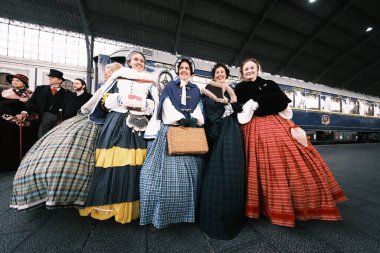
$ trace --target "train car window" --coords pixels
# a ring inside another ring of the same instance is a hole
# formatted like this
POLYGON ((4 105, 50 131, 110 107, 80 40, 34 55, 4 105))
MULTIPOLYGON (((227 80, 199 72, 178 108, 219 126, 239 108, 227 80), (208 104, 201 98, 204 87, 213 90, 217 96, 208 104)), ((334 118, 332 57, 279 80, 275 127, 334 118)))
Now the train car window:
POLYGON ((294 107, 295 100, 294 95, 294 91, 289 89, 283 89, 284 93, 288 96, 290 100, 292 100, 291 104, 290 102, 289 105, 289 106, 294 107))
POLYGON ((305 103, 306 105, 305 97, 304 93, 298 90, 296 91, 295 91, 294 95, 294 99, 295 103, 294 107, 297 108, 305 109, 305 103))
POLYGON ((362 100, 360 100, 359 103, 359 107, 360 115, 370 116, 374 116, 374 105, 370 102, 362 100))
POLYGON ((326 95, 321 95, 320 104, 321 110, 327 111, 330 112, 342 112, 342 105, 341 98, 330 96, 332 95, 324 94, 326 95))
POLYGON ((342 113, 349 114, 350 114, 352 109, 353 109, 354 105, 349 98, 345 97, 343 98, 342 99, 342 113))
POLYGON ((305 97, 305 105, 306 109, 312 109, 319 110, 320 108, 320 96, 319 94, 308 93, 305 97))
POLYGON ((380 104, 374 104, 374 116, 376 117, 380 117, 380 104))
POLYGON ((359 114, 359 101, 356 99, 349 99, 349 105, 348 103, 349 109, 349 114, 359 114))
POLYGON ((336 97, 331 97, 331 101, 330 104, 331 102, 330 108, 331 112, 342 112, 341 99, 336 97))
POLYGON ((331 100, 330 96, 326 95, 321 95, 320 98, 320 109, 324 111, 330 111, 330 98, 331 100))

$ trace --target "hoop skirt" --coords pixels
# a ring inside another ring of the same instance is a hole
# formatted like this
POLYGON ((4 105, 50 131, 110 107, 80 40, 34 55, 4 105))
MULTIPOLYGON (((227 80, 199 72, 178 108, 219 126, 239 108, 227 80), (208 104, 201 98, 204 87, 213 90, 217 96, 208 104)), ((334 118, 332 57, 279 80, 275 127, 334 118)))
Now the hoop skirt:
POLYGON ((225 109, 223 104, 214 102, 211 98, 204 98, 206 121, 205 127, 209 140, 210 152, 206 160, 206 167, 203 173, 202 180, 200 198, 199 225, 200 229, 210 237, 218 239, 231 239, 237 235, 243 227, 245 222, 244 210, 246 185, 246 173, 242 133, 235 114, 222 118, 225 109))
POLYGON ((78 115, 63 122, 51 130, 45 135, 31 148, 22 161, 15 176, 13 184, 13 190, 10 207, 21 211, 41 204, 45 204, 49 208, 73 206, 83 206, 87 197, 95 163, 95 146, 99 131, 100 126, 93 123, 88 119, 87 115, 78 115))
POLYGON ((324 160, 310 143, 305 147, 292 138, 290 130, 294 123, 277 115, 271 115, 262 117, 254 116, 249 123, 242 126, 245 143, 248 182, 247 189, 247 198, 245 210, 246 216, 252 218, 258 218, 261 212, 269 218, 273 224, 294 227, 296 219, 301 220, 315 219, 324 220, 341 220, 341 215, 336 204, 347 199, 324 160))
POLYGON ((167 150, 167 134, 168 126, 161 123, 161 128, 156 138, 149 148, 147 158, 141 170, 140 187, 141 214, 140 221, 140 225, 145 225, 151 223, 157 228, 164 228, 170 224, 177 223, 186 222, 190 223, 195 221, 195 213, 197 202, 197 195, 199 191, 199 186, 203 162, 203 158, 199 156, 184 155, 172 156, 168 155, 167 150))
POLYGON ((96 162, 93 179, 86 204, 86 208, 79 211, 81 216, 88 216, 100 220, 105 220, 114 217, 116 221, 123 224, 128 223, 139 217, 140 210, 139 193, 140 171, 146 157, 147 150, 146 146, 146 142, 143 138, 144 132, 135 132, 125 124, 128 113, 121 113, 112 111, 109 112, 100 134, 98 143, 96 146, 96 162))

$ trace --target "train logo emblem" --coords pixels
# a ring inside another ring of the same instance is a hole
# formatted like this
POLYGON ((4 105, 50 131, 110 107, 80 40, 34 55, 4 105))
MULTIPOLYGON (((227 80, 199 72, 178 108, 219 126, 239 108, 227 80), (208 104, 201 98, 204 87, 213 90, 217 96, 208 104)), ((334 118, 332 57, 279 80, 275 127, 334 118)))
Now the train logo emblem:
POLYGON ((169 74, 171 73, 167 71, 163 71, 159 74, 158 81, 158 85, 159 83, 158 87, 160 92, 164 89, 167 83, 173 80, 173 78, 171 74, 169 74))
POLYGON ((321 123, 324 125, 329 125, 330 123, 330 119, 328 115, 323 115, 321 119, 321 123))

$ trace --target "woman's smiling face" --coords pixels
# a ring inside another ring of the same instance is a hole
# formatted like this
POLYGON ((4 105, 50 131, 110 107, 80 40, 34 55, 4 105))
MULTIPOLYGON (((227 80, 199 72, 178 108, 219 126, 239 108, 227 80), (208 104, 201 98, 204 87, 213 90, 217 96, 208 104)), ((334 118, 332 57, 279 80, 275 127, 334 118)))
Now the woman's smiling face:
POLYGON ((186 62, 184 61, 180 64, 178 72, 179 74, 179 78, 182 80, 186 80, 190 79, 190 75, 191 71, 190 70, 190 65, 186 62))
POLYGON ((244 80, 253 81, 255 81, 257 77, 258 73, 258 66, 255 62, 251 61, 247 61, 243 66, 242 71, 242 76, 244 80))
POLYGON ((140 72, 144 71, 145 67, 145 61, 143 57, 140 53, 135 53, 131 58, 130 62, 129 64, 131 68, 136 70, 140 72))
POLYGON ((219 82, 224 82, 227 78, 227 74, 224 68, 223 67, 219 67, 215 70, 214 81, 219 82))

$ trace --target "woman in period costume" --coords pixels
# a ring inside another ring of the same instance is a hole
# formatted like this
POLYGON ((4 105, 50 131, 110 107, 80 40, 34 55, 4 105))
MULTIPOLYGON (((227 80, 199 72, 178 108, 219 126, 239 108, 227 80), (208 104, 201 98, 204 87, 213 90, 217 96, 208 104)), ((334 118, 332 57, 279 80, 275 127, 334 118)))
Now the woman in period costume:
POLYGON ((103 125, 96 148, 96 165, 85 209, 79 211, 82 216, 90 216, 96 219, 103 220, 114 217, 116 221, 124 224, 138 218, 140 213, 139 191, 140 171, 146 157, 147 149, 144 134, 149 132, 152 126, 158 124, 155 116, 151 122, 157 122, 148 125, 149 119, 154 113, 158 103, 158 92, 151 75, 145 71, 145 57, 141 52, 133 50, 127 58, 127 63, 130 68, 122 68, 112 74, 111 81, 105 84, 104 91, 94 110, 90 115, 90 119, 103 125))
POLYGON ((201 187, 200 202, 199 223, 200 229, 210 237, 218 239, 231 239, 237 235, 243 227, 245 219, 244 215, 245 193, 246 186, 245 165, 242 134, 239 123, 236 116, 236 112, 241 112, 236 104, 237 100, 236 96, 227 79, 229 75, 229 69, 223 64, 217 63, 212 70, 212 75, 213 79, 202 91, 203 95, 203 102, 205 110, 205 127, 210 150, 206 160, 206 167, 203 174, 201 187))
POLYGON ((255 59, 251 58, 242 62, 240 71, 243 79, 236 87, 235 91, 239 103, 243 104, 243 112, 238 114, 239 121, 242 125, 247 166, 247 196, 245 210, 246 216, 250 218, 258 218, 261 212, 267 216, 273 224, 291 227, 295 226, 295 220, 317 219, 322 220, 341 220, 341 215, 335 204, 346 200, 346 197, 323 159, 312 145, 308 143, 306 137, 297 139, 293 138, 291 132, 298 127, 291 121, 292 113, 287 104, 291 101, 282 91, 274 81, 263 79, 257 75, 260 70, 260 63, 255 59))
POLYGON ((175 126, 184 125, 196 127, 204 125, 204 118, 201 106, 201 96, 200 91, 196 85, 190 82, 190 78, 194 71, 194 63, 190 58, 182 57, 177 60, 175 65, 175 69, 179 79, 169 82, 161 94, 159 106, 157 114, 158 119, 162 120, 161 128, 152 144, 149 148, 147 158, 141 170, 140 189, 141 212, 140 225, 144 225, 152 223, 156 228, 164 228, 170 224, 177 223, 186 222, 190 223, 195 221, 195 214, 203 160, 202 156, 188 155, 168 155, 167 138, 167 131, 170 126, 175 126))
POLYGON ((40 205, 45 205, 48 209, 74 206, 79 208, 83 207, 87 198, 92 177, 95 165, 95 147, 100 130, 101 124, 94 123, 89 118, 89 114, 93 109, 104 92, 103 89, 99 89, 89 101, 81 108, 81 112, 76 116, 64 121, 44 135, 30 150, 24 158, 15 176, 13 184, 13 191, 11 199, 11 208, 19 210, 23 210, 40 205))
POLYGON ((0 146, 2 159, 1 160, 1 166, 0 171, 5 171, 16 170, 20 162, 22 157, 34 143, 37 139, 37 129, 38 127, 37 122, 26 121, 22 122, 18 120, 16 115, 25 110, 25 103, 32 97, 32 92, 28 89, 29 80, 25 75, 19 74, 7 75, 6 79, 12 87, 1 92, 0 99, 0 146))

